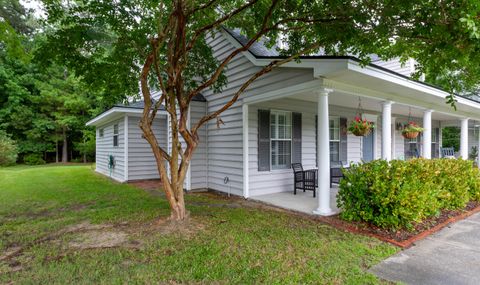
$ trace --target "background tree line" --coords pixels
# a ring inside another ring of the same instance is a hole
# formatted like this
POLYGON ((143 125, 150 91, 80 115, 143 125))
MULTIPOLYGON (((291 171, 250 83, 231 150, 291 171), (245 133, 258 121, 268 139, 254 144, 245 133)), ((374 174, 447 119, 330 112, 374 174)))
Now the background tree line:
POLYGON ((16 161, 32 164, 39 164, 47 162, 93 161, 95 153, 95 130, 85 126, 86 121, 112 105, 120 97, 110 94, 104 97, 104 88, 87 84, 64 66, 52 62, 38 54, 39 47, 46 37, 47 31, 56 28, 49 26, 34 16, 33 11, 25 8, 18 0, 0 0, 0 157, 0 164, 10 164, 16 161))

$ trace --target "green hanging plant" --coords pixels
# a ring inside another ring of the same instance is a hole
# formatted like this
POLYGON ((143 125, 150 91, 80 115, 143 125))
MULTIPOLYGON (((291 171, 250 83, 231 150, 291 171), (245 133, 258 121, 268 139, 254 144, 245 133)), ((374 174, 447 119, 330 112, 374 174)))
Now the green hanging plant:
POLYGON ((413 139, 417 137, 424 129, 416 124, 415 122, 411 121, 405 125, 403 130, 402 131, 402 136, 405 138, 409 139, 413 139))
POLYGON ((348 129, 350 132, 356 136, 367 136, 373 130, 375 126, 374 123, 361 118, 360 116, 356 116, 354 120, 350 123, 350 125, 348 129))
POLYGON ((349 131, 356 136, 366 136, 370 134, 370 133, 374 128, 374 123, 366 120, 367 119, 362 119, 363 115, 363 110, 360 97, 358 99, 359 102, 358 105, 357 115, 358 114, 355 118, 350 124, 348 130, 349 131))

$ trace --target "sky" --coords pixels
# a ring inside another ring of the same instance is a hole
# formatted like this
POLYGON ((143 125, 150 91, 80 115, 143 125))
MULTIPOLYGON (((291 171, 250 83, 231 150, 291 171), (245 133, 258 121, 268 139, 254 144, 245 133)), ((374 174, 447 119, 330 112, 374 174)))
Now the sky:
POLYGON ((29 9, 33 9, 34 11, 35 16, 39 18, 45 18, 45 14, 42 8, 42 4, 40 1, 36 0, 20 0, 19 2, 25 7, 29 9))

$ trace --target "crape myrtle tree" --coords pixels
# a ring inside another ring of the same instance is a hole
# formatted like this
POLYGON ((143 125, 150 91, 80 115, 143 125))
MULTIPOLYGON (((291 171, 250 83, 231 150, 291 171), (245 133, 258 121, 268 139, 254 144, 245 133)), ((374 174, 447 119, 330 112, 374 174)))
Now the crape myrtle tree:
MULTIPOLYGON (((171 219, 180 221, 188 218, 188 213, 185 208, 183 186, 188 167, 199 140, 198 129, 211 120, 221 122, 221 115, 241 98, 242 94, 256 79, 287 62, 321 52, 330 55, 354 55, 368 64, 370 54, 377 54, 384 59, 398 57, 404 60, 411 58, 418 60, 418 76, 427 71, 436 71, 439 78, 449 77, 466 82, 478 82, 480 57, 479 46, 479 4, 477 0, 441 1, 414 0, 398 1, 363 0, 354 1, 334 0, 235 0, 109 1, 87 0, 67 1, 43 0, 50 27, 53 31, 49 36, 42 55, 66 65, 94 86, 101 86, 113 94, 138 94, 138 81, 145 106, 140 124, 144 137, 151 146, 167 199, 171 207, 171 219), (187 116, 192 98, 204 90, 219 92, 228 82, 225 72, 230 62, 258 40, 271 48, 280 37, 285 44, 279 50, 280 55, 246 79, 226 103, 189 126, 187 116), (223 28, 238 29, 249 39, 244 45, 219 58, 214 56, 208 40, 217 36, 223 28), (160 146, 151 127, 157 112, 162 105, 171 117, 172 147, 170 153, 160 146), (151 97, 152 89, 161 90, 161 97, 155 101, 151 97)), ((454 83, 443 86, 454 92, 454 83)), ((454 104, 454 94, 448 99, 454 104)))

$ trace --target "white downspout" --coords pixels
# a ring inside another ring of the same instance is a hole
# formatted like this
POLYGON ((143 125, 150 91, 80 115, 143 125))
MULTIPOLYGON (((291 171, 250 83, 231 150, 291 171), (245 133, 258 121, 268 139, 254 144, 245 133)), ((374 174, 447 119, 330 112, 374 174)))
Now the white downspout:
POLYGON ((124 179, 126 183, 129 179, 128 174, 128 143, 129 139, 128 132, 129 134, 128 123, 128 115, 125 115, 124 120, 124 179))
POLYGON ((250 195, 249 190, 249 108, 248 104, 243 103, 242 108, 242 118, 243 140, 242 144, 243 152, 243 194, 244 198, 249 198, 250 195))
POLYGON ((478 127, 478 135, 477 152, 477 167, 480 168, 480 126, 476 126, 478 127))
MULTIPOLYGON (((191 164, 193 159, 193 155, 191 160, 188 166, 186 177, 186 190, 189 191, 191 190, 191 164)), ((188 125, 191 129, 191 112, 192 106, 190 106, 188 110, 187 117, 187 127, 188 125)))

